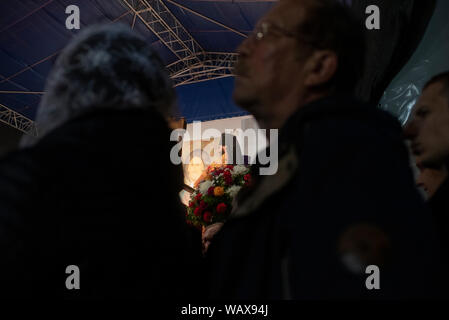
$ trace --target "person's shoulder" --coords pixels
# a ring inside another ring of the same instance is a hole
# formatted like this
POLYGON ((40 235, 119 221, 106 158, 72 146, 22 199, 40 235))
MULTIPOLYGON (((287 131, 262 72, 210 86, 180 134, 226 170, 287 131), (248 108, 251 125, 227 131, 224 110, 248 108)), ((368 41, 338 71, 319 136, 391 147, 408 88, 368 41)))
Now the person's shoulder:
POLYGON ((341 142, 345 141, 349 142, 354 141, 402 143, 402 129, 400 123, 391 115, 387 112, 371 104, 363 103, 352 98, 338 97, 329 97, 308 106, 303 112, 304 129, 310 134, 315 133, 321 137, 327 137, 331 140, 340 139, 341 142))
POLYGON ((49 135, 59 135, 63 134, 78 135, 88 135, 101 136, 104 132, 109 135, 126 136, 128 133, 133 134, 150 130, 157 132, 168 130, 167 125, 161 115, 154 111, 138 109, 114 109, 105 107, 104 109, 100 109, 85 113, 73 118, 54 130, 49 135))
POLYGON ((147 149, 160 149, 165 146, 167 149, 170 144, 170 132, 166 123, 162 117, 156 113, 136 109, 134 110, 123 110, 105 109, 87 113, 74 118, 47 133, 36 142, 34 146, 37 153, 53 154, 58 153, 59 157, 63 157, 63 153, 71 154, 78 153, 92 153, 97 154, 105 150, 115 150, 123 154, 127 152, 140 152, 144 146, 147 149))

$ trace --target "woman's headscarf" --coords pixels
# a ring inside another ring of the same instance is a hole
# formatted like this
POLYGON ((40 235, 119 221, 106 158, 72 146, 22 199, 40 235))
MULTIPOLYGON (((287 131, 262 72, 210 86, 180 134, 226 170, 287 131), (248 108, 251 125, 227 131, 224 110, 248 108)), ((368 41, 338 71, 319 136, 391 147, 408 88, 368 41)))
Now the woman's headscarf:
POLYGON ((24 136, 21 143, 22 147, 32 145, 55 128, 74 118, 97 109, 109 108, 116 109, 146 109, 153 108, 166 117, 174 115, 176 102, 174 89, 161 59, 146 40, 126 26, 118 24, 111 24, 88 27, 84 30, 71 41, 59 56, 46 82, 46 92, 41 101, 36 118, 36 124, 38 131, 38 137, 24 136))

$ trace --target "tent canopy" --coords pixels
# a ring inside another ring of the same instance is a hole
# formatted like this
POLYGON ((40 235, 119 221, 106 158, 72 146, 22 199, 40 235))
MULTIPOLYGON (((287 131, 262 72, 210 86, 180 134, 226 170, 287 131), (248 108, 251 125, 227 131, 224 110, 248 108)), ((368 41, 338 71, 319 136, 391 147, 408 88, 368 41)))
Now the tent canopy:
MULTIPOLYGON (((178 40, 187 42, 190 36, 196 41, 195 55, 200 52, 223 53, 234 53, 237 47, 254 26, 257 20, 274 4, 275 0, 149 0, 9 0, 0 2, 1 17, 0 22, 0 104, 30 119, 34 119, 39 102, 44 90, 45 80, 58 54, 79 30, 67 30, 66 25, 66 8, 70 5, 77 5, 80 10, 81 29, 86 26, 98 23, 122 23, 130 26, 145 37, 158 52, 168 66, 186 57, 183 52, 176 53, 176 48, 167 46, 160 26, 151 25, 150 6, 165 20, 170 28, 183 26, 186 32, 180 35, 178 40), (163 10, 168 7, 169 12, 163 10)), ((190 122, 194 120, 209 120, 244 115, 246 113, 233 104, 231 97, 233 82, 229 69, 233 58, 215 54, 212 58, 214 68, 224 65, 227 67, 215 74, 210 67, 200 77, 190 75, 178 79, 177 89, 181 113, 190 122)), ((181 65, 174 65, 171 75, 182 70, 186 64, 181 61, 181 65)), ((200 67, 196 72, 204 72, 200 67)))
MULTIPOLYGON (((203 121, 244 115, 248 114, 233 104, 231 96, 233 81, 231 70, 236 57, 236 48, 251 31, 258 19, 272 7, 277 0, 20 0, 1 0, 0 8, 0 120, 28 133, 44 90, 45 80, 58 54, 79 30, 68 30, 65 24, 67 18, 66 9, 71 4, 80 8, 81 28, 98 23, 124 23, 143 35, 161 56, 177 88, 181 113, 190 122, 197 120, 203 121)), ((366 17, 365 8, 373 4, 379 6, 382 13, 382 29, 374 31, 365 31, 368 43, 364 74, 356 94, 363 100, 377 103, 387 88, 387 94, 381 102, 382 107, 393 112, 402 122, 406 119, 423 83, 432 75, 445 69, 443 59, 447 51, 446 41, 435 41, 435 34, 440 34, 440 39, 447 39, 447 0, 402 0, 394 1, 372 0, 340 0, 362 17, 366 17), (418 67, 423 70, 419 84, 398 82, 407 73, 403 70, 388 90, 388 85, 409 59, 415 65, 407 64, 414 70, 418 67), (421 59, 410 58, 418 46, 421 59), (433 57, 431 52, 441 52, 441 58, 433 57), (408 88, 413 88, 412 101, 408 88), (430 20, 430 28, 425 32, 430 20), (433 69, 428 69, 429 61, 433 69), (424 42, 420 40, 425 33, 424 42)))

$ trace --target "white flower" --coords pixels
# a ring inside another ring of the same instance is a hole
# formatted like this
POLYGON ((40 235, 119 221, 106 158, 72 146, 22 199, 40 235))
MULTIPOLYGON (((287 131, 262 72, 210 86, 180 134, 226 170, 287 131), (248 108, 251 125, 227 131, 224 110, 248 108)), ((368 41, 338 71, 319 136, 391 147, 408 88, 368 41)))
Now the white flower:
POLYGON ((234 175, 240 175, 245 174, 249 172, 249 168, 243 165, 235 165, 232 171, 233 176, 234 175))
POLYGON ((201 194, 206 194, 208 190, 212 185, 213 184, 212 181, 208 180, 207 180, 203 182, 199 185, 199 190, 201 194))
POLYGON ((234 198, 240 190, 241 188, 241 186, 234 185, 234 186, 229 187, 226 192, 227 193, 229 194, 231 198, 234 198))

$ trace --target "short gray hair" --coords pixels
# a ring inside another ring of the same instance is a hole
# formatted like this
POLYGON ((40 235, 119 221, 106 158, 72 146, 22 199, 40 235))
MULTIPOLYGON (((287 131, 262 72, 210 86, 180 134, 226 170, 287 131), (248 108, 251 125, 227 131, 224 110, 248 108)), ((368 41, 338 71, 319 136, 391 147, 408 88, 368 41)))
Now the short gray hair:
POLYGON ((26 137, 22 140, 22 146, 31 145, 55 128, 74 118, 94 110, 106 108, 113 109, 154 109, 166 117, 173 116, 175 112, 176 100, 174 88, 161 59, 146 40, 126 26, 118 24, 109 24, 88 27, 75 37, 60 54, 46 82, 46 92, 41 101, 36 118, 36 123, 39 135, 37 139, 26 137))

